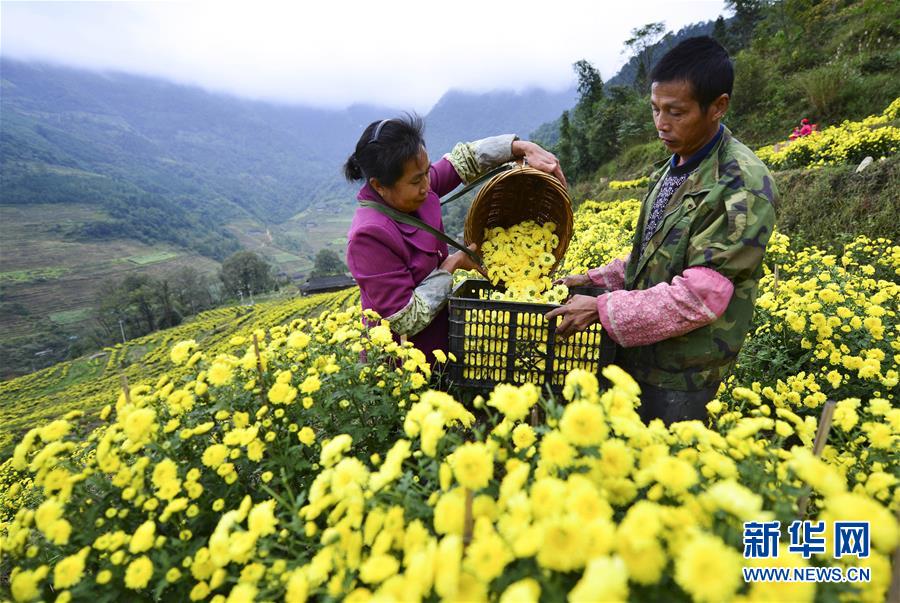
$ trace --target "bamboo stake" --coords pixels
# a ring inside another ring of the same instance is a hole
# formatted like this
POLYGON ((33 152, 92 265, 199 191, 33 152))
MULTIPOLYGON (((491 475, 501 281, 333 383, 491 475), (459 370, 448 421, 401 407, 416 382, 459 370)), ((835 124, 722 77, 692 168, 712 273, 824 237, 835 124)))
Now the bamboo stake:
POLYGON ((775 263, 774 270, 773 296, 777 297, 777 293, 779 281, 779 276, 778 265, 775 263))
POLYGON ((120 380, 124 395, 126 403, 131 405, 130 390, 128 382, 127 377, 123 372, 120 376, 120 380))
POLYGON ((261 400, 264 405, 266 402, 266 389, 263 377, 263 372, 257 334, 253 333, 253 339, 254 349, 256 357, 258 373, 259 374, 260 392, 261 400))
POLYGON ((824 405, 816 437, 814 441, 813 450, 815 456, 819 457, 824 449, 831 426, 836 405, 834 401, 828 400, 824 405))
MULTIPOLYGON (((813 453, 815 457, 820 457, 825 446, 831 427, 836 403, 829 399, 825 404, 821 415, 815 440, 813 446, 813 453)), ((799 519, 803 520, 806 515, 809 498, 809 494, 805 494, 798 499, 798 509, 799 519)))

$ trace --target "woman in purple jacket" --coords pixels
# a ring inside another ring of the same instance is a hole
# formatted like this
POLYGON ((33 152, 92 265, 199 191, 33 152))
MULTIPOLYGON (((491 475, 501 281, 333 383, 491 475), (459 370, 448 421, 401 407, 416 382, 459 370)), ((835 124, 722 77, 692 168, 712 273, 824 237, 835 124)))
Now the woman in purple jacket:
MULTIPOLYGON (((371 309, 389 321, 396 340, 404 335, 432 361, 434 349, 446 350, 448 343, 448 316, 446 305, 452 286, 452 272, 459 269, 474 269, 475 265, 464 252, 448 253, 448 246, 430 233, 396 221, 372 208, 358 207, 348 234, 347 265, 360 287, 362 309, 371 309)), ((423 138, 423 122, 418 116, 408 115, 404 117, 373 122, 364 131, 343 169, 349 181, 365 181, 357 196, 358 200, 380 203, 413 216, 443 232, 440 198, 461 184, 470 182, 486 171, 503 163, 522 158, 531 166, 556 176, 565 185, 565 179, 556 157, 533 143, 519 140, 513 135, 496 136, 469 143, 461 143, 436 163, 430 165, 423 138)))

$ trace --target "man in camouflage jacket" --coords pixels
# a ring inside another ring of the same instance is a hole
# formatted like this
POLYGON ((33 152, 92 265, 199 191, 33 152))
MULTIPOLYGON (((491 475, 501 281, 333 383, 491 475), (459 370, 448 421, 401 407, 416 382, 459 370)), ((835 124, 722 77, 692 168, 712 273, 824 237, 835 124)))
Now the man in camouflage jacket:
POLYGON ((600 321, 605 331, 619 345, 615 361, 632 375, 642 387, 641 414, 645 421, 660 417, 666 422, 706 418, 705 404, 713 398, 720 382, 729 373, 751 325, 766 245, 774 229, 778 193, 767 167, 719 122, 728 106, 733 78, 730 61, 722 47, 708 37, 688 39, 670 51, 654 69, 651 99, 659 137, 673 153, 671 160, 653 174, 649 193, 643 202, 630 255, 582 275, 573 275, 561 280, 568 285, 596 284, 611 291, 598 297, 577 296, 547 316, 564 316, 557 330, 562 337, 600 321), (718 85, 709 73, 726 72, 718 85))

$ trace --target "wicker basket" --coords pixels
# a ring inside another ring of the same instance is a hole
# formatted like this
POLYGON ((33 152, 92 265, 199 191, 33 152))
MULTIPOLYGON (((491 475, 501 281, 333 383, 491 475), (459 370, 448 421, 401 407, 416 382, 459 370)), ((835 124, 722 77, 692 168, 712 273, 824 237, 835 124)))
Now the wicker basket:
POLYGON ((570 241, 573 229, 573 215, 570 198, 566 189, 556 178, 536 169, 528 167, 517 167, 495 176, 481 188, 467 214, 464 233, 465 245, 476 243, 480 247, 484 240, 485 229, 496 227, 508 228, 525 221, 532 220, 540 224, 551 222, 557 226, 555 234, 559 237, 559 243, 553 254, 556 259, 551 272, 562 259, 570 241))

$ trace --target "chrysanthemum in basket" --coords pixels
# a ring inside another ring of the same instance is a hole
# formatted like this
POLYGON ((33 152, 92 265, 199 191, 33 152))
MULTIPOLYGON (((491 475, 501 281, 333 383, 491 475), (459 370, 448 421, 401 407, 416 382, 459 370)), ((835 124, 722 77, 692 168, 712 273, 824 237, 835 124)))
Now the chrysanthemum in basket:
POLYGON ((530 219, 508 228, 497 227, 486 229, 482 252, 488 275, 494 285, 505 283, 506 292, 491 292, 491 300, 498 300, 541 303, 560 303, 567 297, 568 289, 561 285, 554 286, 549 276, 556 261, 553 252, 559 244, 559 237, 555 233, 556 225, 550 222, 540 225, 530 219))

